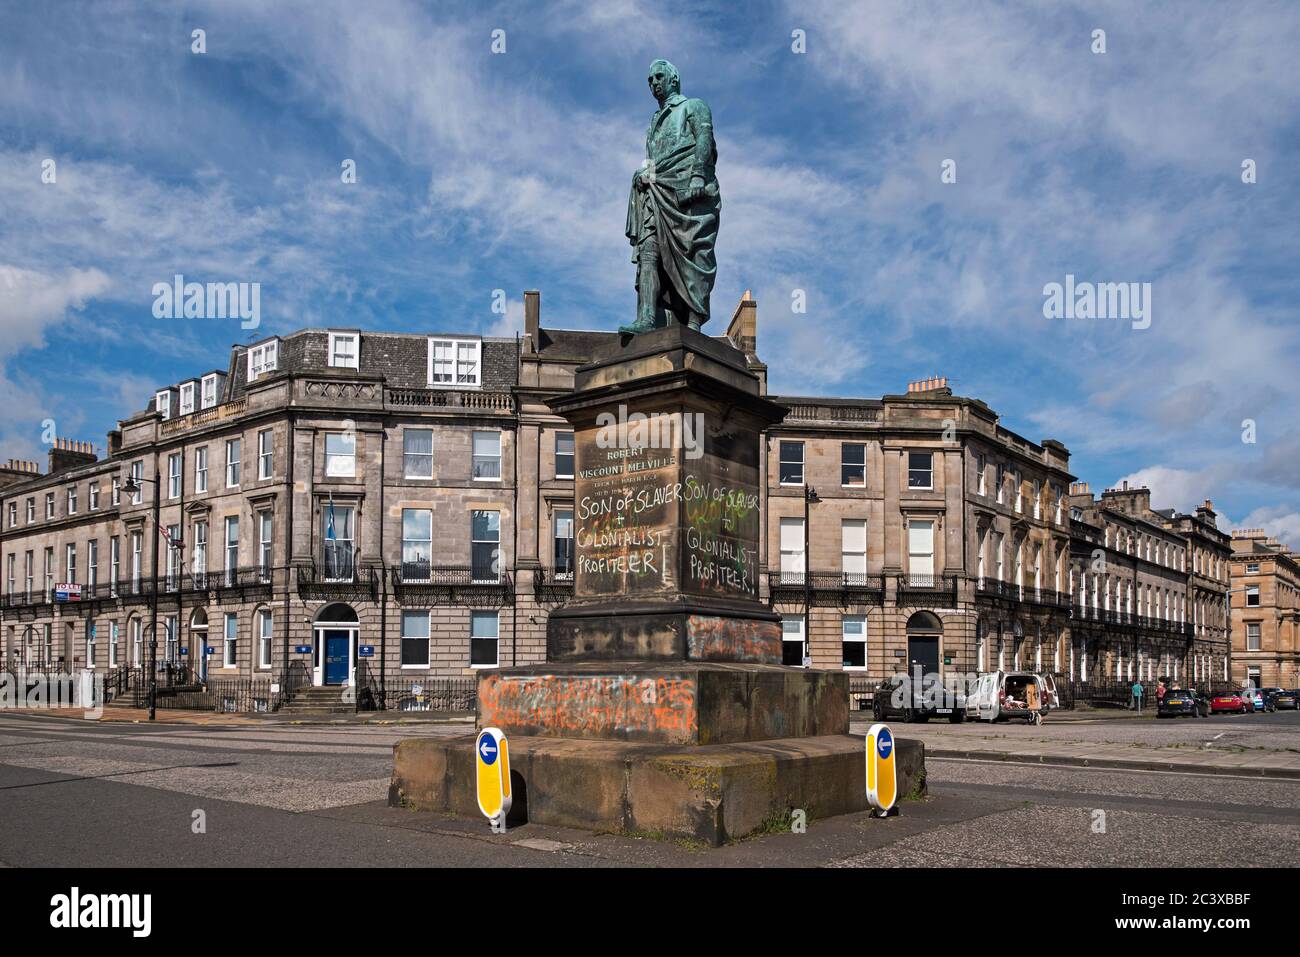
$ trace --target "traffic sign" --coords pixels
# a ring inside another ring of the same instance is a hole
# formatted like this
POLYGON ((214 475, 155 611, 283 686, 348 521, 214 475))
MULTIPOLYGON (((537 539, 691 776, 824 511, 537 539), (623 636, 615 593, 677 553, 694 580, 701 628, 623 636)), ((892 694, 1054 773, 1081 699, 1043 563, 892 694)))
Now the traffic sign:
POLYGON ((886 816, 894 806, 897 799, 896 748, 892 733, 885 723, 872 724, 866 735, 866 787, 868 800, 879 816, 886 816))
POLYGON ((476 775, 478 804, 483 814, 496 825, 503 825, 512 803, 507 739, 504 734, 496 728, 483 728, 476 737, 476 775))

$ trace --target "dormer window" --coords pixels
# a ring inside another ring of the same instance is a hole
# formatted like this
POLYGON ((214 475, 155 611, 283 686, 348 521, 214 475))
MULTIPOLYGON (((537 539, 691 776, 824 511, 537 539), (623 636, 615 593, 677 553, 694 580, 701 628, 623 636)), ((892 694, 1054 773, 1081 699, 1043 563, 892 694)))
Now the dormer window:
POLYGON ((451 339, 430 337, 429 342, 428 365, 428 383, 431 387, 472 388, 481 386, 481 339, 451 339))
POLYGON ((195 385, 194 381, 181 384, 179 392, 179 409, 178 414, 182 416, 190 414, 195 410, 195 385))
POLYGON ((171 394, 170 390, 163 390, 156 393, 155 404, 155 409, 163 420, 168 420, 171 416, 171 394))
POLYGON ((359 369, 359 333, 329 332, 329 366, 333 368, 344 368, 359 369))
POLYGON ((278 340, 273 339, 249 348, 248 355, 248 379, 250 383, 265 375, 278 370, 278 340))
POLYGON ((218 404, 218 389, 219 377, 217 373, 212 373, 203 377, 201 384, 201 408, 206 409, 214 407, 218 404))

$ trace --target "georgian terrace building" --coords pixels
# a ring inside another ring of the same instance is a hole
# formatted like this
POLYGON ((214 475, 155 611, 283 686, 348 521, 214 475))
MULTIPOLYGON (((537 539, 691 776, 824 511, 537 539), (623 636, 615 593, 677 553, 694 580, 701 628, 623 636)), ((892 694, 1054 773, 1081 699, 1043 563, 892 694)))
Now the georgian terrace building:
POLYGON ((1078 676, 1091 682, 1152 682, 1162 677, 1202 686, 1228 681, 1230 651, 1226 639, 1226 535, 1218 531, 1208 501, 1193 517, 1150 507, 1150 489, 1123 485, 1094 497, 1086 483, 1074 483, 1070 496, 1073 524, 1071 590, 1075 597, 1073 632, 1078 676))
MULTIPOLYGON (((360 684, 388 698, 427 679, 474 675, 476 669, 543 661, 548 611, 572 595, 574 446, 571 429, 546 404, 572 388, 574 369, 617 341, 617 333, 542 328, 539 294, 527 291, 521 339, 310 329, 232 349, 227 366, 159 388, 144 411, 121 420, 102 459, 85 443, 58 441, 43 475, 33 462, 0 471, 0 647, 6 667, 117 670, 146 663, 156 604, 159 659, 208 681, 219 677, 257 683, 252 707, 267 707, 270 686, 290 675, 316 685, 360 684), (55 585, 80 584, 80 601, 55 602, 55 585)), ((785 618, 786 661, 883 677, 914 661, 939 672, 1034 666, 1085 678, 1099 659, 1072 629, 1072 536, 1068 450, 1051 439, 1036 444, 1006 429, 984 402, 955 395, 937 378, 878 399, 775 398, 791 408, 785 422, 768 434, 761 592, 785 618)), ((756 304, 747 294, 735 311, 726 335, 764 382, 766 368, 756 355, 756 304)))
POLYGON ((1250 681, 1256 687, 1281 687, 1292 689, 1300 687, 1300 557, 1260 529, 1242 529, 1232 533, 1231 581, 1233 684, 1241 687, 1250 681))

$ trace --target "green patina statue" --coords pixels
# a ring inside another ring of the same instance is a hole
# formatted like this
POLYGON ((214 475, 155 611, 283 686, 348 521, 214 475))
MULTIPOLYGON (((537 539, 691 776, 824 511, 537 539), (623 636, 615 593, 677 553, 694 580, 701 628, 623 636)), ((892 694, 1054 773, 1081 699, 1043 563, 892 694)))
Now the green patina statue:
POLYGON ((638 314, 634 325, 619 327, 622 333, 640 333, 664 326, 671 320, 698 330, 709 318, 709 301, 716 274, 715 248, 721 203, 715 171, 717 153, 709 107, 703 100, 686 98, 681 94, 678 70, 665 59, 652 62, 647 82, 659 105, 647 132, 645 163, 634 174, 628 205, 626 234, 634 250, 632 260, 637 266, 638 314))

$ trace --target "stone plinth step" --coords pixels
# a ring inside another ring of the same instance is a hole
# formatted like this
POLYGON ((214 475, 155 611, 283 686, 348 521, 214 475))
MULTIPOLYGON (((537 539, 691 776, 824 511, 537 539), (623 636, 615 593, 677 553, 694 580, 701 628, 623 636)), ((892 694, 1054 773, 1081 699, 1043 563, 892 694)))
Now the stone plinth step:
POLYGON ((479 727, 497 727, 506 733, 554 737, 605 739, 673 744, 709 745, 773 739, 847 734, 849 727, 847 674, 774 665, 715 662, 561 662, 483 672, 478 685, 479 727))
MULTIPOLYGON (((795 809, 804 811, 807 820, 866 810, 864 738, 841 734, 708 746, 669 746, 612 741, 510 736, 509 743, 514 810, 531 822, 669 839, 687 838, 715 846, 759 831, 788 829, 795 809)), ((476 802, 474 735, 407 739, 396 745, 389 805, 482 818, 476 802)), ((896 740, 899 794, 916 796, 924 792, 924 745, 918 740, 896 740)))

